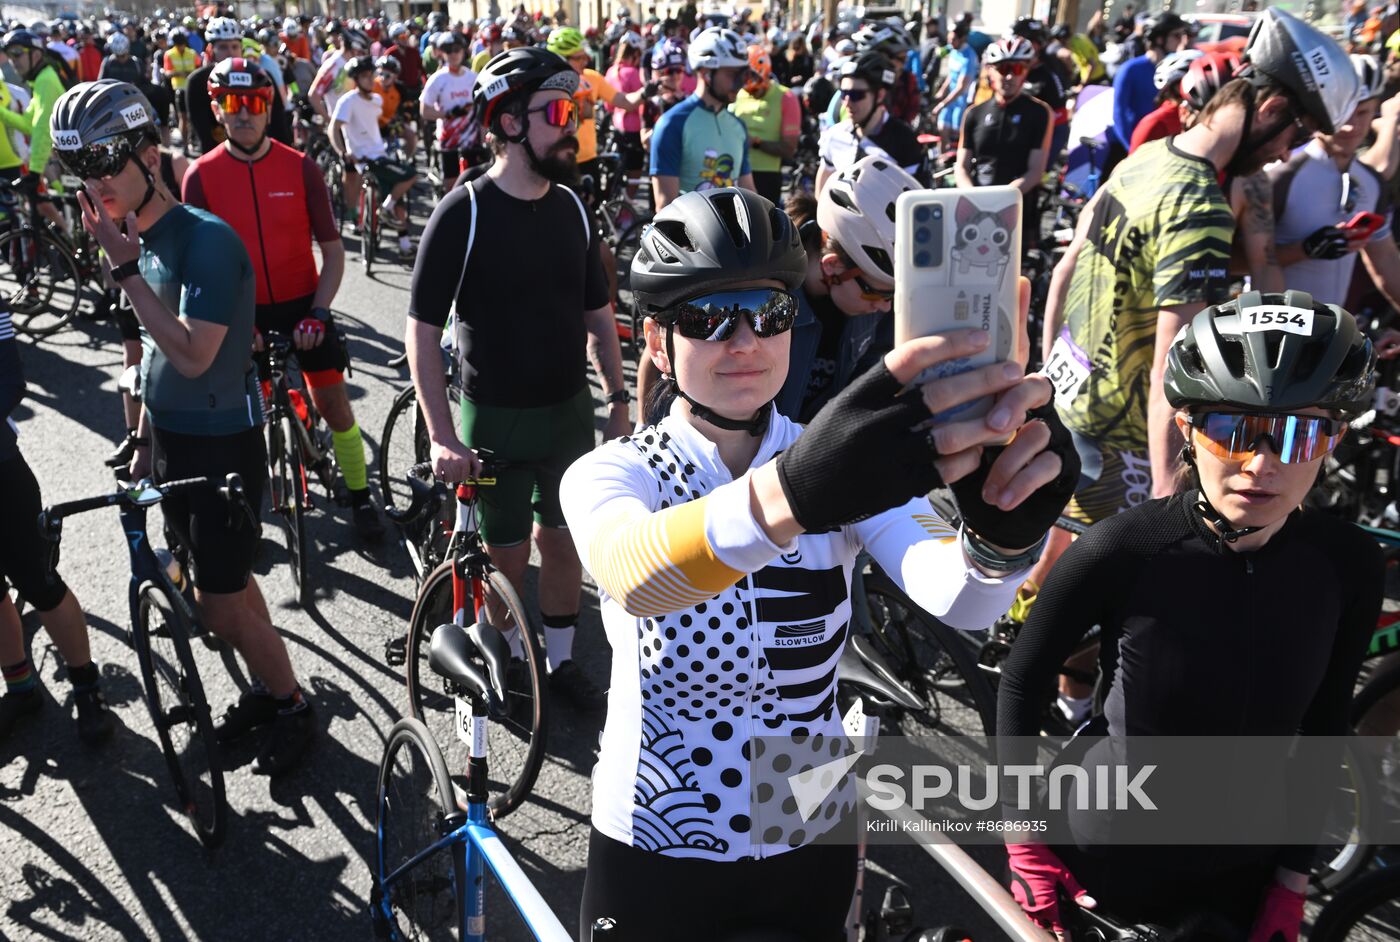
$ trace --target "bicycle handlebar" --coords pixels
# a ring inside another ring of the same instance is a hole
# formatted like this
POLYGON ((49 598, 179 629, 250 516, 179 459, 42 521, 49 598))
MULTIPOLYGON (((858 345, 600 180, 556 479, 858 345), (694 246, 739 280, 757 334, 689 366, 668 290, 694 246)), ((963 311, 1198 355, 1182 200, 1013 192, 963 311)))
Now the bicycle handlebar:
MULTIPOLYGON (((208 477, 201 476, 156 484, 145 482, 118 482, 118 489, 114 492, 57 504, 43 510, 38 517, 41 536, 49 542, 57 543, 61 537, 62 521, 66 518, 100 508, 125 504, 132 506, 150 506, 172 496, 213 486, 215 482, 208 477)), ((226 476, 224 485, 217 487, 219 494, 232 505, 240 505, 252 524, 256 526, 256 517, 247 500, 241 476, 234 472, 226 476)))

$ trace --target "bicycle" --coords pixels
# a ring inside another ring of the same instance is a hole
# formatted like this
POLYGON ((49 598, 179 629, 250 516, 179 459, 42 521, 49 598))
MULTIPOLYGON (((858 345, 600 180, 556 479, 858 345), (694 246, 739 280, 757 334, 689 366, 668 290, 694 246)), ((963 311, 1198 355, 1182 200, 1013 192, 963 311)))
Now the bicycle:
MULTIPOLYGON (((410 469, 429 460, 431 445, 425 420, 418 407, 416 387, 411 383, 395 397, 379 439, 377 466, 383 506, 386 512, 407 507, 413 497, 408 483, 410 469)), ((413 523, 401 523, 399 528, 419 585, 443 560, 446 547, 445 535, 435 518, 413 523), (425 539, 424 527, 435 527, 432 540, 425 539)), ((457 360, 451 355, 444 357, 445 380, 451 413, 457 415, 464 392, 457 360)))
MULTIPOLYGON (((131 623, 127 640, 136 653, 147 706, 183 813, 190 821, 201 844, 210 849, 220 845, 226 833, 227 808, 221 760, 208 703, 191 642, 198 638, 204 647, 217 652, 241 690, 249 687, 230 645, 208 632, 200 621, 182 563, 186 553, 167 536, 171 551, 153 550, 147 537, 147 509, 168 497, 217 486, 209 478, 200 477, 154 485, 148 481, 135 484, 120 484, 115 492, 55 505, 40 513, 40 531, 51 547, 49 564, 56 567, 64 519, 99 508, 118 506, 132 565, 128 596, 131 623)), ((230 503, 230 514, 239 507, 246 525, 256 526, 256 518, 246 501, 240 476, 231 473, 217 490, 230 503)))
POLYGON ((457 706, 456 734, 472 745, 463 789, 450 776, 441 750, 429 729, 417 718, 400 719, 391 731, 380 767, 376 803, 376 841, 371 906, 377 933, 393 941, 455 934, 465 942, 485 940, 485 877, 490 869, 534 937, 545 942, 565 942, 572 938, 503 844, 491 825, 488 719, 507 716, 509 647, 500 632, 480 622, 469 627, 445 623, 433 629, 426 664, 441 678, 445 692, 457 706))
POLYGON ((378 191, 374 176, 370 169, 370 161, 351 161, 360 164, 358 171, 361 181, 356 214, 356 220, 360 231, 362 267, 366 275, 371 274, 374 257, 378 250, 381 232, 380 223, 380 209, 378 191))
MULTIPOLYGON (((285 533, 296 602, 304 606, 310 597, 307 582, 307 541, 304 513, 313 506, 307 471, 319 481, 331 499, 343 505, 348 499, 340 483, 331 433, 304 387, 294 386, 289 376, 299 373, 293 341, 285 335, 269 331, 263 337, 267 354, 265 421, 270 499, 274 515, 285 533)), ((344 343, 338 331, 325 337, 324 343, 344 343)))
POLYGON ((9 216, 7 229, 0 237, 0 296, 8 301, 16 331, 37 337, 51 335, 67 326, 77 313, 85 279, 78 266, 78 252, 71 240, 56 226, 41 215, 37 200, 22 188, 21 181, 0 180, 0 206, 9 216))
MULTIPOLYGON (((438 742, 451 742, 448 733, 461 729, 461 715, 451 683, 432 683, 431 636, 435 628, 446 623, 486 626, 502 639, 513 630, 520 643, 518 656, 510 658, 503 682, 511 707, 507 713, 494 717, 489 729, 492 752, 511 754, 508 773, 493 780, 489 810, 493 819, 502 817, 520 804, 531 790, 544 758, 548 718, 544 658, 539 638, 522 602, 507 578, 495 569, 481 539, 477 504, 480 488, 496 483, 491 475, 509 466, 483 455, 483 478, 456 485, 456 518, 442 561, 420 585, 405 637, 386 640, 384 657, 391 667, 405 666, 410 715, 441 735, 438 742)), ((406 508, 386 512, 392 521, 410 527, 423 520, 435 521, 449 491, 444 484, 431 480, 431 464, 415 465, 408 478, 412 500, 406 508)), ((463 756, 453 751, 453 768, 468 768, 475 746, 463 756)))
POLYGON ((1400 867, 1388 866, 1368 873, 1341 890, 1325 904, 1315 920, 1308 935, 1309 942, 1359 942, 1363 940, 1388 941, 1400 937, 1400 867))

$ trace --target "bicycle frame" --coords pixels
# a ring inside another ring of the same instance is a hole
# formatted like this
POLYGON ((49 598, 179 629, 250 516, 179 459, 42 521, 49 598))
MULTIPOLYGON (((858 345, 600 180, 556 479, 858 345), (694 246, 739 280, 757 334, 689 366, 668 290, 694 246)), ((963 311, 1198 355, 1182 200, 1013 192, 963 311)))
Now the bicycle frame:
MULTIPOLYGON (((391 890, 397 882, 435 854, 449 849, 452 854, 462 942, 485 942, 485 881, 488 870, 492 873, 535 938, 544 942, 571 942, 572 938, 499 838, 487 819, 486 776, 487 715, 482 704, 473 703, 471 719, 471 750, 468 765, 468 800, 465 811, 450 815, 443 823, 448 832, 427 848, 417 853, 383 880, 379 905, 392 925, 391 890)), ((378 835, 379 869, 383 870, 383 833, 378 835)))

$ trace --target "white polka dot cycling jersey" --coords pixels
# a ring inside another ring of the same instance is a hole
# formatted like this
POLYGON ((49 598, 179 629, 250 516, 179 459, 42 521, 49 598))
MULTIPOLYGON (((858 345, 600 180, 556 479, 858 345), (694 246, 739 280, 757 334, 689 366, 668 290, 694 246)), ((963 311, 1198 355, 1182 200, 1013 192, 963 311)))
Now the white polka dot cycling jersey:
MULTIPOLYGON (((835 700, 836 670, 851 615, 850 587, 854 563, 863 547, 920 606, 955 628, 985 628, 1009 608, 1020 576, 990 580, 967 564, 954 531, 923 498, 834 532, 803 534, 784 547, 773 544, 751 516, 747 473, 735 480, 711 444, 675 408, 659 425, 602 446, 573 464, 561 482, 562 508, 584 565, 598 583, 603 621, 613 656, 608 712, 593 780, 593 825, 609 838, 666 855, 722 860, 767 856, 801 846, 833 827, 853 800, 849 781, 834 790, 800 830, 753 819, 750 797, 751 738, 778 737, 824 741, 843 735, 835 700)), ((760 468, 793 442, 803 429, 775 412, 751 468, 760 468)))

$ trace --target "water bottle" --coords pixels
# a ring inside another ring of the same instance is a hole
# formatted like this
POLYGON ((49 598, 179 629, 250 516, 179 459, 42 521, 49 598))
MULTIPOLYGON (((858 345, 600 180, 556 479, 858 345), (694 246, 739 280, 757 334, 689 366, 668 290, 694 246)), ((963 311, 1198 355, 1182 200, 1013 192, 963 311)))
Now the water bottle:
POLYGON ((154 553, 158 562, 164 569, 168 577, 177 590, 189 603, 194 604, 190 584, 186 577, 180 562, 167 548, 155 548, 154 553))

